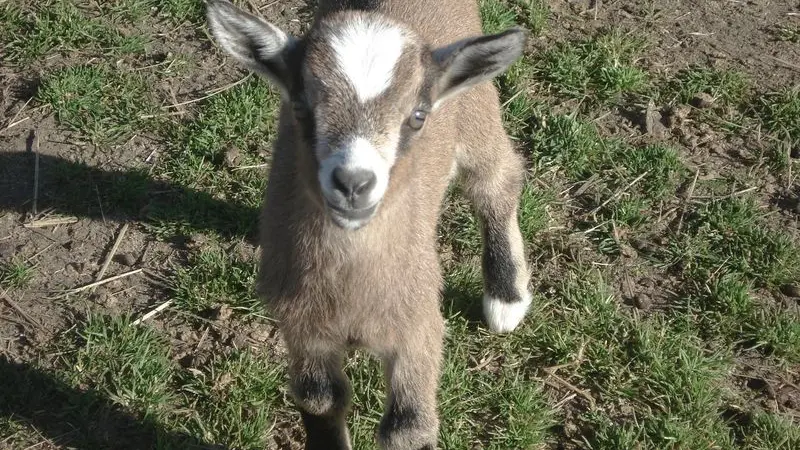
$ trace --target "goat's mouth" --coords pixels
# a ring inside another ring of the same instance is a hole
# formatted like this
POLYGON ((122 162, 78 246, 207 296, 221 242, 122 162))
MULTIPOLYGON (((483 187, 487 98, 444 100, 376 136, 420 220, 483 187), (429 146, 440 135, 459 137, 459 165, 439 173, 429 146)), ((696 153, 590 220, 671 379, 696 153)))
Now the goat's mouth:
POLYGON ((374 215, 377 208, 377 204, 364 209, 356 209, 342 208, 326 201, 327 210, 334 223, 341 228, 352 230, 360 228, 367 224, 374 215))

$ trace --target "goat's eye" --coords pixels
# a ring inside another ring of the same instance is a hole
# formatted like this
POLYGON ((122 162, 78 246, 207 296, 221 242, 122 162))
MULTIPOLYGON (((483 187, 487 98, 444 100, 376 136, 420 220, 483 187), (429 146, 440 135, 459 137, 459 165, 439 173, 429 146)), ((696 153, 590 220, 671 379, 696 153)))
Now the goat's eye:
POLYGON ((412 129, 417 130, 421 129, 427 116, 427 112, 420 110, 415 110, 408 120, 408 124, 412 129))

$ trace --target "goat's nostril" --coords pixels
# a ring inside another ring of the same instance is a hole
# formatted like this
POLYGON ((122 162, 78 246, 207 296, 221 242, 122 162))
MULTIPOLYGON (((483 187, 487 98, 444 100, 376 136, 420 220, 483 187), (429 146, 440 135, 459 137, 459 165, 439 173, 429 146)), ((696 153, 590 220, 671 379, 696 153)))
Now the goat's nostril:
POLYGON ((354 169, 354 170, 338 167, 333 172, 333 182, 334 188, 343 194, 347 199, 352 200, 356 197, 366 194, 376 185, 376 177, 374 173, 370 171, 361 169, 354 169))
POLYGON ((333 173, 332 179, 334 188, 342 193, 347 197, 350 195, 350 190, 349 185, 347 181, 347 176, 345 170, 341 168, 336 168, 333 173))
POLYGON ((364 181, 358 186, 355 189, 355 195, 361 195, 370 192, 376 183, 376 176, 370 172, 368 179, 364 181))

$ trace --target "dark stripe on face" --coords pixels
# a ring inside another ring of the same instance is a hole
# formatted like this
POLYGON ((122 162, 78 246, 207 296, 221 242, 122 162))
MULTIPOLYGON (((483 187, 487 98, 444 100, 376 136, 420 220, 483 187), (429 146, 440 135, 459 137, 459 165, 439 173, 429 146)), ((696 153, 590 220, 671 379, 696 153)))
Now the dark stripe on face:
POLYGON ((433 89, 439 73, 439 69, 434 65, 430 51, 427 47, 422 53, 422 66, 426 68, 422 85, 419 90, 414 108, 408 112, 401 129, 398 145, 398 156, 405 154, 410 147, 412 139, 422 132, 427 124, 418 130, 413 129, 409 126, 407 121, 417 108, 429 114, 426 121, 432 120, 432 114, 436 114, 431 112, 433 101, 433 89))
POLYGON ((483 260, 483 268, 486 279, 485 284, 486 295, 505 302, 513 303, 523 301, 515 286, 517 271, 505 227, 498 223, 486 223, 483 228, 484 247, 483 260))

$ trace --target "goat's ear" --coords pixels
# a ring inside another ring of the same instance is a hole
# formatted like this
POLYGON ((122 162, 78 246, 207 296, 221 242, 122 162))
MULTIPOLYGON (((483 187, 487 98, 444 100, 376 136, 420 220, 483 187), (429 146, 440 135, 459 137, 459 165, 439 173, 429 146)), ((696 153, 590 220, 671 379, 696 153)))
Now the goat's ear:
POLYGON ((433 51, 433 58, 441 69, 437 86, 438 95, 434 102, 436 106, 460 92, 482 82, 490 80, 507 70, 523 53, 528 34, 523 28, 515 27, 500 33, 464 39, 433 51))
POLYGON ((263 74, 275 83, 285 92, 289 91, 292 78, 287 62, 287 57, 296 42, 294 38, 270 23, 238 8, 226 0, 210 0, 207 7, 207 19, 209 27, 220 47, 253 70, 263 74))

